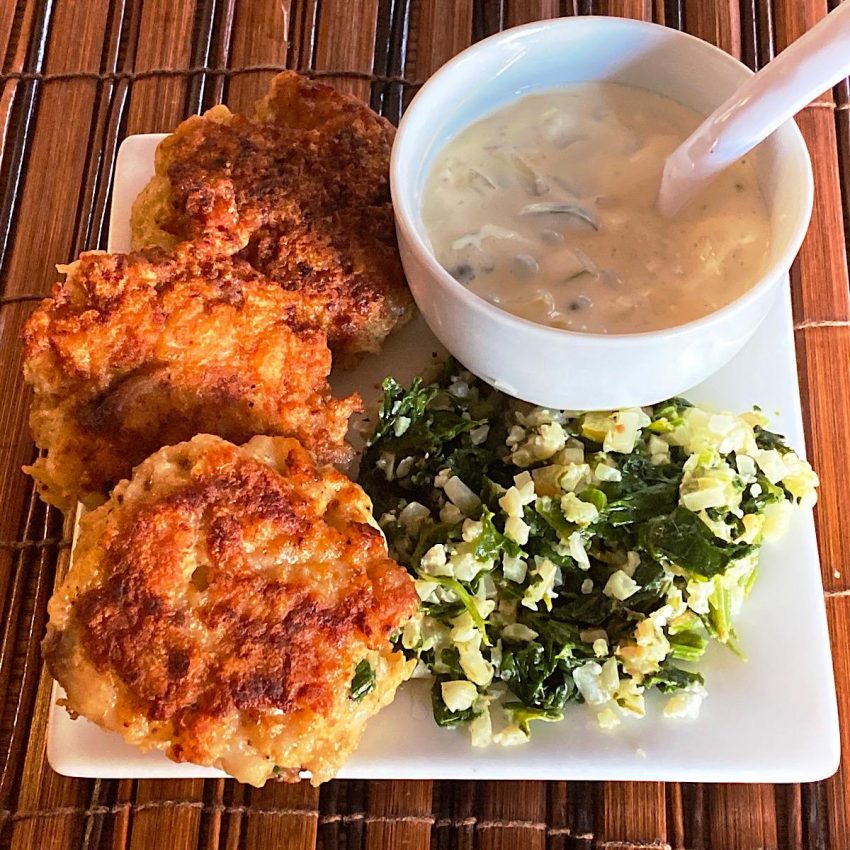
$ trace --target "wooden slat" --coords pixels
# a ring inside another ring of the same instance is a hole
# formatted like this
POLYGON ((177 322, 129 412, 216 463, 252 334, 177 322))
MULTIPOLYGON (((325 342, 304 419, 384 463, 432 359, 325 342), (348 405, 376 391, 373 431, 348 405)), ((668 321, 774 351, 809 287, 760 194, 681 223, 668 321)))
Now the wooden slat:
POLYGON ((542 782, 519 781, 515 782, 490 782, 482 783, 479 821, 476 844, 477 850, 543 850, 546 846, 546 785, 542 782))
POLYGON ((725 784, 709 786, 709 847, 713 850, 764 850, 777 847, 777 831, 774 787, 769 785, 739 785, 725 784))
POLYGON ((822 478, 818 504, 815 511, 824 586, 829 591, 850 591, 850 537, 847 533, 847 515, 845 506, 850 503, 850 477, 845 473, 847 461, 847 447, 850 443, 850 423, 847 412, 850 401, 850 327, 808 327, 796 332, 797 357, 810 459, 822 478))
POLYGON ((829 848, 850 848, 850 767, 846 757, 850 750, 850 658, 847 651, 850 646, 850 595, 829 597, 827 604, 827 610, 832 644, 835 649, 833 658, 841 728, 842 763, 837 774, 825 783, 827 801, 829 832, 829 848))
MULTIPOLYGON (((41 92, 29 159, 38 166, 27 170, 18 216, 18 229, 39 237, 31 239, 16 239, 8 262, 5 295, 48 291, 56 277, 54 269, 56 263, 67 261, 71 249, 83 171, 89 151, 89 133, 97 88, 95 80, 69 80, 45 85, 41 92)), ((98 71, 101 63, 109 1, 93 0, 85 5, 69 0, 62 0, 55 6, 45 69, 46 73, 61 73, 73 70, 98 71), (73 42, 65 37, 70 30, 76 34, 73 42)))
MULTIPOLYGON (((287 28, 292 6, 290 0, 255 0, 253 3, 236 3, 229 61, 233 68, 264 64, 286 65, 287 56, 287 28)), ((274 72, 253 72, 234 76, 227 87, 227 103, 234 112, 249 113, 255 100, 264 93, 274 72)))
MULTIPOLYGON (((850 232, 850 101, 850 85, 845 85, 838 89, 841 100, 837 105, 835 116, 840 174, 841 205, 843 209, 844 233, 850 232)), ((850 252, 850 242, 846 246, 850 252)))
POLYGON ((223 815, 220 822, 221 832, 218 845, 210 844, 210 850, 238 850, 246 846, 243 839, 247 808, 246 803, 251 790, 247 787, 231 780, 218 780, 213 795, 213 801, 229 808, 223 815))
POLYGON ((554 18, 559 15, 559 0, 506 0, 506 13, 505 18, 507 28, 539 20, 554 18))
POLYGON ((112 835, 111 850, 126 850, 130 831, 130 819, 131 811, 129 807, 132 803, 134 795, 135 781, 130 779, 119 780, 116 795, 116 804, 121 806, 116 812, 112 827, 112 835))
POLYGON ((447 61, 470 44, 472 36, 473 0, 456 0, 450 4, 445 4, 438 0, 422 0, 417 5, 418 25, 413 38, 415 45, 414 61, 408 74, 412 79, 419 80, 425 79, 447 61))
MULTIPOLYGON (((16 553, 9 572, 3 574, 0 640, 0 692, 4 697, 0 712, 0 810, 8 808, 18 794, 20 783, 19 768, 31 740, 29 726, 39 684, 41 661, 38 644, 45 628, 47 599, 52 591, 52 568, 55 552, 51 547, 23 549, 16 553)), ((34 494, 29 499, 25 529, 33 540, 44 541, 57 534, 56 516, 46 521, 44 512, 34 494)), ((66 561, 69 553, 65 549, 58 560, 66 561)))
POLYGON ((742 61, 754 70, 758 70, 773 58, 774 52, 774 18, 772 5, 761 0, 741 0, 741 25, 742 61))
POLYGON ((780 814, 777 820, 778 838, 780 845, 788 850, 804 850, 804 836, 802 814, 802 795, 800 785, 776 786, 777 809, 780 814))
POLYGON ((601 783, 594 783, 582 781, 568 783, 569 790, 568 795, 571 813, 571 831, 576 850, 588 850, 594 842, 595 834, 595 812, 602 788, 601 783))
MULTIPOLYGON (((188 67, 192 56, 192 38, 195 4, 192 0, 147 0, 142 6, 141 22, 136 48, 135 71, 144 71, 155 69, 184 69, 188 67)), ((183 118, 189 79, 187 75, 150 77, 138 80, 132 84, 127 129, 128 134, 147 132, 169 132, 183 118)))
POLYGON ((55 774, 47 764, 44 751, 49 700, 52 681, 46 673, 41 678, 36 711, 31 720, 30 735, 32 743, 26 753, 11 833, 11 850, 34 850, 40 848, 69 848, 78 846, 84 827, 86 809, 90 798, 91 782, 71 779, 55 774), (64 812, 56 815, 56 809, 64 812))
POLYGON ((369 783, 368 812, 369 821, 366 830, 366 850, 383 850, 387 848, 408 848, 412 850, 427 850, 430 842, 432 797, 432 783, 428 781, 384 781, 369 783))
POLYGON ((700 783, 682 783, 670 786, 671 794, 670 842, 675 850, 705 850, 710 847, 708 836, 707 786, 700 783))
POLYGON ((653 14, 653 7, 652 0, 601 0, 599 12, 605 15, 651 21, 653 14))
POLYGON ((632 847, 657 842, 661 848, 666 844, 668 835, 666 814, 665 787, 663 783, 653 782, 640 783, 634 782, 608 782, 603 785, 602 805, 597 814, 597 833, 603 846, 612 850, 627 850, 632 847))
POLYGON ((300 850, 313 847, 316 842, 319 791, 305 782, 294 785, 279 783, 269 783, 261 789, 250 789, 249 807, 255 812, 249 811, 245 818, 245 842, 248 847, 271 847, 283 850, 300 850))
MULTIPOLYGON (((14 403, 0 404, 0 432, 3 436, 3 451, 0 457, 0 502, 3 506, 0 516, 0 540, 18 540, 28 487, 20 466, 31 460, 33 450, 26 423, 25 406, 28 400, 21 371, 22 362, 19 340, 24 321, 32 309, 32 305, 25 303, 3 305, 0 315, 0 356, 4 366, 0 373, 0 399, 14 400, 14 403)), ((6 594, 3 586, 10 575, 15 553, 10 550, 0 550, 0 603, 6 594)))
POLYGON ((809 231, 801 249, 792 277, 795 319, 799 322, 814 323, 850 320, 850 296, 844 228, 841 206, 841 188, 836 150, 836 130, 832 112, 829 108, 813 107, 805 110, 798 116, 797 121, 809 147, 815 182, 814 206, 809 231))
POLYGON ((685 0, 655 0, 654 16, 654 20, 658 23, 680 30, 684 29, 684 4, 685 0))
POLYGON ((686 28, 688 32, 714 44, 736 57, 741 58, 740 20, 740 8, 737 0, 719 0, 709 3, 698 0, 685 0, 684 4, 686 28))
POLYGON ((361 849, 365 846, 365 828, 364 817, 368 804, 372 783, 361 780, 347 780, 345 784, 345 801, 343 807, 345 820, 342 825, 344 830, 342 838, 342 846, 361 849))
POLYGON ((211 810, 205 820, 205 830, 202 822, 202 833, 200 846, 211 850, 222 846, 223 824, 227 819, 223 811, 224 805, 224 793, 226 780, 221 779, 207 781, 211 810))
POLYGON ((668 814, 667 827, 668 841, 673 850, 680 850, 685 847, 685 820, 683 802, 683 786, 679 783, 669 783, 666 785, 668 814))
POLYGON ((403 109, 405 88, 399 80, 403 77, 411 20, 411 0, 380 0, 378 16, 378 26, 374 54, 373 70, 376 76, 390 78, 391 82, 376 82, 371 86, 370 106, 396 124, 399 122, 403 109))
MULTIPOLYGON (((342 69, 370 73, 372 69, 377 20, 378 0, 361 0, 357 7, 356 18, 357 26, 352 26, 352 8, 349 0, 321 0, 315 66, 317 70, 342 69)), ((371 84, 366 80, 336 79, 331 78, 330 82, 341 91, 352 93, 368 102, 371 84)))
MULTIPOLYGON (((828 13, 828 5, 826 0, 806 0, 806 2, 795 2, 795 0, 775 0, 774 5, 775 34, 776 50, 778 52, 784 49, 803 34, 828 13)), ((831 91, 827 91, 815 98, 814 102, 819 104, 832 103, 833 95, 831 91)), ((834 147, 829 147, 830 154, 834 152, 834 147)))
POLYGON ((657 23, 669 26, 673 28, 678 28, 678 25, 676 4, 670 4, 671 8, 668 9, 668 3, 663 0, 654 0, 653 5, 653 20, 657 23))
POLYGON ((128 844, 129 850, 149 850, 161 844, 164 837, 168 836, 169 848, 195 848, 198 842, 203 802, 203 780, 176 780, 141 780, 137 783, 128 844))
MULTIPOLYGON (((91 154, 88 158, 81 187, 78 219, 72 255, 83 249, 106 248, 108 233, 108 215, 115 163, 120 142, 120 129, 125 113, 129 82, 126 78, 106 79, 99 87, 92 127, 89 138, 91 154)), ((118 73, 130 66, 135 56, 135 44, 140 21, 140 9, 133 9, 127 20, 115 15, 111 20, 109 32, 106 37, 102 65, 104 72, 118 73), (122 44, 125 40, 130 43, 126 49, 122 44)))
POLYGON ((774 0, 773 5, 775 11, 776 31, 776 48, 779 52, 802 35, 828 13, 828 0, 807 0, 803 2, 796 0, 774 0))
MULTIPOLYGON (((23 16, 11 54, 11 60, 9 64, 9 71, 14 73, 23 71, 31 37, 36 19, 36 4, 28 3, 24 8, 23 16)), ((7 133, 15 96, 22 84, 18 79, 9 79, 4 85, 0 94, 0 120, 2 127, 0 134, 0 163, 6 152, 7 133)), ((5 4, 0 12, 0 56, 6 56, 10 51, 12 32, 16 9, 16 5, 10 2, 5 4)))
POLYGON ((442 781, 433 783, 433 794, 434 802, 432 808, 436 819, 431 840, 431 850, 471 850, 475 842, 476 808, 476 782, 465 780, 463 781, 442 781))
POLYGON ((6 56, 11 40, 13 27, 17 12, 17 3, 11 2, 3 4, 0 8, 0 62, 6 56))
POLYGON ((347 783, 344 779, 326 783, 321 787, 319 797, 319 808, 321 821, 318 830, 319 840, 322 846, 337 847, 341 845, 341 835, 340 822, 341 818, 340 799, 344 795, 347 783))
POLYGON ((319 0, 302 0, 292 5, 288 26, 288 34, 289 66, 298 69, 306 69, 311 68, 313 64, 316 33, 316 28, 319 0))
POLYGON ((547 809, 547 821, 549 825, 549 841, 548 850, 566 850, 574 839, 576 831, 571 817, 570 796, 570 782, 556 781, 547 783, 548 800, 547 809))
POLYGON ((184 106, 185 113, 202 113, 212 106, 223 102, 227 77, 216 72, 225 65, 230 48, 236 0, 197 0, 192 40, 191 68, 197 70, 190 74, 189 86, 184 106), (215 69, 209 71, 199 69, 215 69))

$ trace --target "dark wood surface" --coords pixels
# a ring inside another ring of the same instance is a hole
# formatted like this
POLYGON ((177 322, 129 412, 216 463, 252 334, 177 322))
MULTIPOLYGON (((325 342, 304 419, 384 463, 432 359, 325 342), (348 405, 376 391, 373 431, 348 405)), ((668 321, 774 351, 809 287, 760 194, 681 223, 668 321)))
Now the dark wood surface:
MULTIPOLYGON (((49 687, 38 653, 50 588, 69 551, 61 517, 38 502, 19 467, 34 455, 25 420, 29 400, 21 379, 19 333, 35 299, 49 291, 55 267, 83 249, 104 246, 116 148, 125 134, 169 130, 181 119, 223 100, 237 110, 249 106, 278 67, 310 70, 397 120, 418 83, 465 46, 501 28, 556 15, 597 13, 638 17, 685 29, 759 67, 828 11, 823 0, 322 0, 3 0, 0 15, 0 396, 0 848, 93 848, 258 850, 268 848, 481 848, 567 848, 727 850, 845 850, 850 847, 850 784, 846 764, 826 782, 786 786, 569 782, 331 782, 316 791, 305 784, 251 789, 229 781, 78 780, 58 776, 47 766, 44 753, 49 687)), ((850 746, 850 535, 841 514, 849 503, 850 316, 845 231, 850 213, 850 116, 846 83, 816 99, 798 118, 815 163, 816 195, 812 227, 792 273, 797 349, 810 456, 824 481, 816 514, 846 751, 850 746)))

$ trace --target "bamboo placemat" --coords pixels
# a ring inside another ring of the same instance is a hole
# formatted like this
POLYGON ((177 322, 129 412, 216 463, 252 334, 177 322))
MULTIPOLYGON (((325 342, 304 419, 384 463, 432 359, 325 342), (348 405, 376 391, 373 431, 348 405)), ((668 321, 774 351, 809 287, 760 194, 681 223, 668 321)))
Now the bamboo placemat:
MULTIPOLYGON (((356 94, 396 121, 418 84, 461 48, 504 27, 553 16, 594 13, 639 17, 688 30, 758 67, 823 16, 833 0, 479 0, 152 0, 4 0, 0 5, 0 123, 0 574, 0 848, 262 849, 269 848, 523 848, 686 848, 690 850, 846 850, 850 845, 850 767, 824 783, 787 786, 561 782, 334 782, 322 787, 271 785, 259 791, 228 781, 96 781, 61 778, 50 770, 44 757, 49 685, 37 652, 54 575, 68 555, 68 532, 57 513, 40 504, 19 468, 34 455, 25 420, 29 399, 21 381, 19 334, 34 301, 49 291, 55 266, 87 248, 104 247, 116 150, 126 134, 169 130, 185 116, 224 100, 237 110, 249 106, 278 68, 300 68, 356 94)), ((850 112, 846 83, 812 103, 798 118, 815 163, 816 197, 812 226, 792 274, 797 348, 810 455, 824 478, 817 519, 846 750, 850 751, 850 538, 840 511, 850 503, 850 478, 846 470, 850 440, 850 319, 845 232, 850 211, 850 112)))

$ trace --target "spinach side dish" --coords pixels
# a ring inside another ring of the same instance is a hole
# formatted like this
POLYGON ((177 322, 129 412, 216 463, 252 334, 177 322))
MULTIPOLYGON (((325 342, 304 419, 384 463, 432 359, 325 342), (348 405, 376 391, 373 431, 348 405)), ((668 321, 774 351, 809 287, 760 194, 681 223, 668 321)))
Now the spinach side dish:
POLYGON ((666 695, 662 713, 669 717, 695 717, 707 690, 697 664, 712 641, 740 654, 734 622, 756 578, 760 545, 780 537, 795 506, 813 506, 818 480, 811 467, 766 427, 767 419, 758 408, 741 415, 712 411, 677 398, 651 407, 579 414, 534 407, 503 395, 450 361, 434 384, 417 379, 406 389, 387 377, 378 423, 362 458, 360 482, 371 498, 392 555, 414 575, 421 611, 396 637, 405 654, 418 660, 416 676, 432 676, 433 715, 439 726, 469 726, 473 745, 522 743, 529 737, 531 721, 560 721, 569 702, 591 705, 602 728, 616 727, 624 715, 644 716, 646 694, 654 688, 666 695))

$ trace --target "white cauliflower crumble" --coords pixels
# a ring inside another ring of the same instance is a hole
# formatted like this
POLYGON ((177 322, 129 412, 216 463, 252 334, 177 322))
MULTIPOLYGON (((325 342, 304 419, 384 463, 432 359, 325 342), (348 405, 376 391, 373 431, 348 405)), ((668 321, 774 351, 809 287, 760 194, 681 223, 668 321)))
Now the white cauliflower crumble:
POLYGON ((622 570, 616 570, 609 578, 602 592, 607 596, 623 601, 627 599, 637 591, 639 586, 627 573, 622 570))

